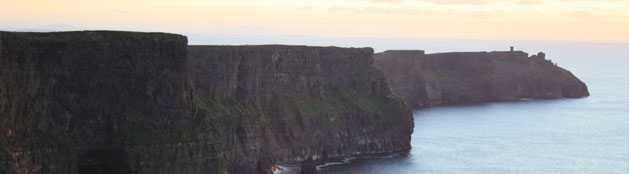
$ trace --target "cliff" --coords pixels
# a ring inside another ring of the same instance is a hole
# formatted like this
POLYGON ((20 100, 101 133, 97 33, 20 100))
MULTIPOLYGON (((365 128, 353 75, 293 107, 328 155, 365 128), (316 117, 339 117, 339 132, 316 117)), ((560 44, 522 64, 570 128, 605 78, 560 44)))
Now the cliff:
POLYGON ((99 31, 86 32, 26 33, 0 32, 0 173, 270 173, 274 163, 318 159, 361 152, 378 152, 410 149, 410 136, 413 127, 411 113, 401 100, 392 96, 383 75, 373 67, 372 50, 328 47, 282 46, 187 46, 187 37, 173 34, 99 31))
MULTIPOLYGON (((197 118, 203 120, 197 129, 201 132, 222 125, 231 125, 223 130, 215 130, 219 135, 235 131, 244 138, 226 145, 230 147, 246 146, 246 150, 268 148, 270 153, 243 151, 232 153, 230 158, 244 159, 252 154, 270 155, 275 162, 296 162, 311 158, 315 160, 356 153, 393 151, 410 149, 410 136, 413 126, 411 113, 400 99, 393 97, 383 76, 373 65, 373 50, 369 48, 351 48, 267 45, 269 46, 189 46, 189 72, 197 103, 197 118), (223 105, 238 109, 229 111, 213 110, 215 105, 223 105)), ((254 161, 241 163, 244 167, 254 161)))
POLYGON ((5 152, 0 170, 10 173, 125 173, 136 169, 134 165, 140 162, 131 160, 141 154, 139 146, 167 142, 176 137, 176 131, 182 128, 191 117, 189 103, 185 97, 186 91, 190 90, 186 79, 185 68, 187 39, 183 36, 159 33, 144 33, 92 31, 86 32, 40 33, 20 33, 0 32, 0 123, 1 127, 0 142, 5 152))
POLYGON ((393 91, 404 99, 411 108, 421 108, 436 105, 486 102, 515 100, 523 98, 549 99, 564 98, 575 98, 589 96, 586 85, 568 71, 545 59, 545 53, 540 53, 529 57, 527 53, 521 51, 505 52, 463 52, 426 54, 422 51, 398 50, 374 54, 375 64, 387 77, 393 91))

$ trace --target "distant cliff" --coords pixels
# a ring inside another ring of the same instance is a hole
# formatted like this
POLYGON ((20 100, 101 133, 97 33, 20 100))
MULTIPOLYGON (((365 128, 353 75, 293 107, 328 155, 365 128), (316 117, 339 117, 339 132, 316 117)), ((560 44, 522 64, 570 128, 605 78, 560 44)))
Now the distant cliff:
POLYGON ((392 95, 381 72, 373 67, 372 50, 367 48, 359 49, 328 47, 282 46, 187 46, 187 37, 174 34, 98 31, 85 32, 29 33, 0 32, 0 173, 233 173, 270 173, 273 163, 317 159, 363 152, 378 152, 410 149, 410 136, 413 126, 411 111, 400 100, 392 95))
POLYGON ((551 99, 558 98, 575 98, 589 96, 586 85, 568 71, 545 59, 544 52, 529 57, 527 53, 519 51, 507 52, 463 52, 428 54, 418 50, 396 50, 374 54, 375 64, 387 77, 390 85, 395 94, 400 95, 411 108, 420 108, 435 105, 515 100, 523 98, 551 99))

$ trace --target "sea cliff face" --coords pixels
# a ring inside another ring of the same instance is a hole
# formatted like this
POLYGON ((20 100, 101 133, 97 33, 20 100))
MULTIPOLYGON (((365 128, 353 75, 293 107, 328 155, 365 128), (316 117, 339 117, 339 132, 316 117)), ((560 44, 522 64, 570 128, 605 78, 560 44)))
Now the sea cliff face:
POLYGON ((1 130, 0 143, 4 152, 0 169, 8 173, 124 173, 134 170, 135 147, 165 142, 174 135, 190 118, 189 102, 185 95, 189 88, 184 70, 187 51, 186 44, 188 40, 184 36, 156 33, 101 32, 38 33, 0 33, 0 125, 1 130))
POLYGON ((575 98, 589 96, 586 85, 568 71, 545 59, 545 53, 540 53, 529 57, 527 53, 521 51, 501 52, 465 52, 426 54, 422 51, 404 50, 388 51, 375 54, 374 58, 376 67, 382 71, 388 79, 390 85, 395 94, 399 95, 413 108, 421 108, 435 105, 471 103, 515 100, 523 98, 549 99, 562 98, 575 98))
MULTIPOLYGON (((198 130, 203 134, 204 130, 222 126, 228 129, 217 131, 218 135, 228 134, 232 130, 242 135, 227 147, 248 147, 244 149, 270 149, 263 155, 270 155, 275 162, 295 162, 312 158, 313 160, 356 153, 393 151, 410 149, 410 136, 413 126, 411 113, 401 100, 392 95, 382 74, 374 68, 372 58, 373 50, 369 48, 350 48, 291 46, 271 45, 267 46, 189 46, 189 72, 194 90, 197 116, 203 121, 198 130), (205 106, 223 105, 238 109, 230 111, 211 110, 205 106), (235 120, 252 120, 244 122, 235 120)), ((231 154, 231 158, 244 159, 251 153, 245 150, 231 154)))
POLYGON ((368 48, 349 48, 290 46, 187 46, 187 37, 173 34, 99 31, 86 32, 30 33, 0 32, 0 173, 270 173, 274 163, 318 159, 363 152, 378 152, 410 149, 410 136, 413 127, 412 114, 401 100, 392 95, 383 74, 373 67, 372 50, 368 48))

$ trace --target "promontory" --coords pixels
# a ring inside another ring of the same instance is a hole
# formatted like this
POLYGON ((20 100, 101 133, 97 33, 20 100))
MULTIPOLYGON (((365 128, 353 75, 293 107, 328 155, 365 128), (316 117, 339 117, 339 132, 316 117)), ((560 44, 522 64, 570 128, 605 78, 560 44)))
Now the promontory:
POLYGON ((518 51, 474 52, 461 52, 426 54, 421 50, 392 50, 374 54, 375 65, 385 74, 394 93, 402 97, 412 109, 416 109, 438 105, 476 103, 484 102, 517 100, 525 98, 540 99, 575 98, 589 96, 587 86, 570 72, 560 67, 546 58, 544 52, 529 56, 526 52, 518 51))

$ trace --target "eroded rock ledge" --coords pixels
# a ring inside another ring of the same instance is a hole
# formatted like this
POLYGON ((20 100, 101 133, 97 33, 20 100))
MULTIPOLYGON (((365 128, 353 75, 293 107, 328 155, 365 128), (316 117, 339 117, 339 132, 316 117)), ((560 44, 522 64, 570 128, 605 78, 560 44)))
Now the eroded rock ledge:
POLYGON ((270 173, 273 163, 318 159, 356 153, 410 150, 410 138, 413 128, 412 114, 400 99, 393 96, 382 73, 373 67, 372 48, 348 48, 269 45, 265 46, 188 46, 186 37, 172 34, 99 31, 86 32, 26 33, 0 32, 0 173, 226 173, 270 173))
POLYGON ((427 54, 420 50, 395 50, 374 54, 375 66, 384 72, 394 93, 402 97, 409 106, 416 109, 436 105, 486 102, 515 100, 523 98, 549 99, 562 98, 575 98, 589 96, 586 85, 568 71, 545 59, 545 53, 540 53, 529 57, 527 53, 520 51, 498 52, 462 52, 427 54))

